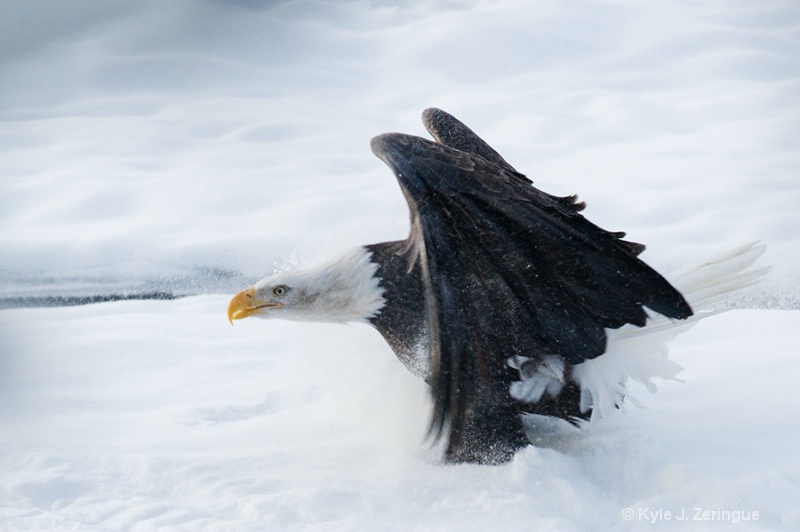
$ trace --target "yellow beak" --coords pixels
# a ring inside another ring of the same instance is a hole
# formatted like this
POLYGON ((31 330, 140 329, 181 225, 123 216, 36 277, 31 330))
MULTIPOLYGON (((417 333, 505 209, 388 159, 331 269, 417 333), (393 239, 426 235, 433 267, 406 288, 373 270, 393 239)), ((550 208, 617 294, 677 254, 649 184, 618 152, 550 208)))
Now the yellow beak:
POLYGON ((252 288, 248 288, 241 291, 234 296, 230 302, 228 308, 228 315, 229 321, 233 326, 233 320, 242 319, 247 317, 258 311, 258 307, 255 303, 255 290, 252 288))

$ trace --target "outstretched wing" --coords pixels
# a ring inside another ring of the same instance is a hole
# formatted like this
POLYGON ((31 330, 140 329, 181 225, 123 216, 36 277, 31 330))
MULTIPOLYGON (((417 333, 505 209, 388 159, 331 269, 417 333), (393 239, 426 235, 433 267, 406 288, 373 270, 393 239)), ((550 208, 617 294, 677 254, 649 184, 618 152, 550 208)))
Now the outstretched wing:
POLYGON ((525 443, 517 404, 508 395, 513 372, 505 363, 511 356, 541 357, 555 354, 574 364, 601 355, 605 347, 605 328, 615 328, 627 323, 643 325, 646 320, 645 306, 668 317, 685 318, 692 314, 687 302, 669 283, 635 256, 641 248, 620 239, 621 234, 604 231, 581 216, 573 198, 558 198, 541 192, 490 149, 488 159, 478 153, 474 139, 468 139, 466 151, 405 134, 385 134, 372 139, 372 151, 393 170, 409 203, 413 221, 408 246, 416 251, 427 303, 430 334, 431 380, 435 401, 432 429, 436 435, 447 437, 448 460, 488 462, 505 460, 525 443))

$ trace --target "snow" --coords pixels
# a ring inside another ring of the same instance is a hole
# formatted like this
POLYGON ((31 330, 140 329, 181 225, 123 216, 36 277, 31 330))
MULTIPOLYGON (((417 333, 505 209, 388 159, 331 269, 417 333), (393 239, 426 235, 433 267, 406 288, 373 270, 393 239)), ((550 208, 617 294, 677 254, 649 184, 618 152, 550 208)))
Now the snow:
MULTIPOLYGON (((281 322, 243 321, 233 329, 219 314, 228 296, 210 295, 163 302, 118 302, 78 307, 5 310, 2 427, 2 513, 11 529, 86 528, 287 529, 319 526, 324 529, 580 530, 643 527, 645 520, 623 521, 624 508, 759 511, 755 529, 791 529, 798 523, 797 398, 797 346, 778 333, 799 330, 800 315, 792 310, 736 310, 702 321, 673 343, 674 358, 685 367, 683 383, 665 382, 653 396, 641 388, 633 391, 648 407, 628 406, 621 415, 603 419, 584 430, 557 430, 504 466, 441 466, 422 443, 427 423, 425 387, 401 367, 375 331, 367 327, 281 322)), ((703 529, 709 522, 693 522, 690 528, 703 529)), ((657 529, 675 524, 663 521, 652 526, 657 529)))
POLYGON ((800 12, 793 2, 523 2, 518 0, 228 1, 111 3, 7 1, 0 8, 0 492, 0 529, 82 529, 565 530, 800 529, 800 486, 798 401, 800 306, 800 151, 800 12), (403 368, 377 333, 366 326, 244 320, 231 329, 224 312, 231 294, 277 269, 316 262, 355 245, 406 237, 407 207, 389 170, 368 151, 370 136, 391 130, 423 134, 418 114, 431 105, 459 116, 540 187, 553 194, 581 194, 591 220, 649 246, 642 258, 667 274, 749 241, 760 240, 768 247, 759 264, 774 266, 768 278, 729 304, 735 309, 703 320, 671 344, 671 358, 684 368, 677 381, 657 381, 657 394, 633 387, 638 402, 579 431, 556 426, 504 467, 441 466, 425 442, 429 406, 425 387, 403 368), (182 299, 115 301, 82 306, 24 308, 49 299, 147 295, 190 295, 182 299))

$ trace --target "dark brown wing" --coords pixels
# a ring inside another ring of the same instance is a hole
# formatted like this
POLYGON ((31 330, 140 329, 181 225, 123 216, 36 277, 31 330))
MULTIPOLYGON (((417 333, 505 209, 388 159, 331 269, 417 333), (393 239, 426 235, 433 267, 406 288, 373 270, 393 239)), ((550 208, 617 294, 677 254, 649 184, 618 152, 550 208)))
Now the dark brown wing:
POLYGON ((410 205, 413 225, 409 245, 416 249, 427 303, 430 334, 431 378, 435 402, 432 426, 434 434, 447 437, 447 459, 453 461, 497 462, 507 460, 525 441, 517 406, 508 393, 513 374, 505 361, 514 354, 533 358, 555 354, 574 364, 601 355, 605 348, 605 328, 615 328, 627 323, 645 325, 645 307, 674 318, 687 318, 692 312, 685 300, 666 280, 636 257, 638 249, 619 239, 620 235, 599 228, 579 214, 573 198, 557 198, 535 189, 529 180, 506 165, 495 163, 483 157, 410 135, 386 134, 372 139, 372 151, 393 170, 410 205))
POLYGON ((437 142, 463 152, 475 155, 513 172, 517 172, 502 156, 472 130, 460 121, 445 111, 435 108, 428 108, 423 112, 422 117, 423 124, 431 135, 437 142))

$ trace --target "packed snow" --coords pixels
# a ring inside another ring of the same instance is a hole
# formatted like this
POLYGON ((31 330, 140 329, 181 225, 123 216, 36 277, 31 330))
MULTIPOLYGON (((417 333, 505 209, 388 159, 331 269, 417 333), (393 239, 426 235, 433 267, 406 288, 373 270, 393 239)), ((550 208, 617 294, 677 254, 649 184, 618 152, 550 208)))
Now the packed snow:
POLYGON ((800 214, 800 9, 791 1, 636 2, 632 0, 589 2, 493 0, 200 1, 191 3, 12 0, 0 10, 0 530, 707 530, 800 530, 800 393, 800 214), (514 165, 552 195, 580 194, 590 220, 649 246, 642 258, 667 276, 750 241, 761 241, 768 249, 756 265, 773 267, 766 279, 720 305, 729 310, 704 319, 671 342, 670 357, 683 368, 675 380, 657 380, 657 393, 631 382, 632 402, 581 429, 554 423, 506 466, 444 466, 426 438, 430 404, 426 386, 403 368, 378 333, 367 326, 251 320, 228 324, 225 309, 232 293, 276 270, 305 265, 360 244, 406 238, 408 209, 391 172, 369 152, 369 138, 389 130, 424 135, 418 115, 429 105, 443 108, 466 122, 514 165))

